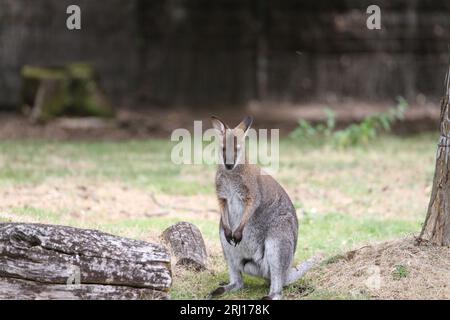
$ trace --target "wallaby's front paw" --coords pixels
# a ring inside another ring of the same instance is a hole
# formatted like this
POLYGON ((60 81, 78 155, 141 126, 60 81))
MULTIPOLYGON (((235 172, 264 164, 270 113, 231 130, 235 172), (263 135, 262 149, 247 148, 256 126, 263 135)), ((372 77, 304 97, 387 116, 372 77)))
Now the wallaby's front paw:
POLYGON ((242 238, 242 231, 239 229, 234 232, 232 237, 235 244, 235 246, 239 244, 241 242, 242 238))
POLYGON ((233 245, 232 243, 233 239, 232 232, 229 228, 224 228, 224 234, 227 242, 231 245, 233 245))

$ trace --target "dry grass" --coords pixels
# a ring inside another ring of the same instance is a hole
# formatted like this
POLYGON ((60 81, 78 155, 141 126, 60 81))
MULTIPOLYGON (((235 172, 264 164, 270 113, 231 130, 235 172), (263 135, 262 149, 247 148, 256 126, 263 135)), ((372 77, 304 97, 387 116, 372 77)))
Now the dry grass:
POLYGON ((316 287, 327 291, 349 294, 356 297, 365 295, 371 298, 380 299, 450 299, 450 248, 424 245, 416 246, 414 237, 408 237, 403 239, 365 246, 359 249, 350 251, 332 258, 321 267, 309 274, 308 278, 312 280, 316 287))
POLYGON ((128 186, 123 183, 86 181, 74 178, 67 178, 62 181, 56 179, 48 181, 44 184, 7 186, 0 189, 0 195, 3 200, 0 204, 0 212, 2 216, 7 212, 12 213, 10 209, 32 207, 55 212, 65 211, 65 217, 87 221, 92 220, 106 222, 113 222, 121 219, 162 217, 173 218, 182 216, 186 218, 194 217, 198 219, 213 219, 217 218, 215 197, 200 194, 191 196, 162 194, 128 186))

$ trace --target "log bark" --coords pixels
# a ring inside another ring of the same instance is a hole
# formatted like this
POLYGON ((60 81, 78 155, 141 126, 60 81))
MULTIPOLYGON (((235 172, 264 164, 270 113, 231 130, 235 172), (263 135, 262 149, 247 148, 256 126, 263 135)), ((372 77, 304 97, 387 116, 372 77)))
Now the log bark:
POLYGON ((154 300, 159 299, 164 300, 169 298, 167 292, 151 289, 120 286, 89 284, 70 285, 41 283, 27 280, 0 277, 0 298, 3 300, 154 300))
POLYGON ((0 299, 11 298, 15 291, 15 298, 68 298, 117 299, 145 297, 168 297, 167 292, 171 284, 170 256, 166 249, 159 245, 115 236, 98 231, 59 226, 35 224, 0 223, 0 299))
POLYGON ((450 64, 447 73, 445 83, 445 93, 441 105, 440 128, 440 139, 437 152, 435 172, 432 191, 427 214, 419 239, 435 244, 446 246, 450 245, 450 192, 449 169, 450 161, 449 157, 450 147, 450 116, 449 112, 450 100, 450 64))
POLYGON ((204 241, 200 230, 193 224, 186 222, 179 222, 168 228, 163 232, 162 236, 164 240, 170 248, 176 260, 175 264, 181 266, 186 266, 194 269, 198 271, 206 269, 207 259, 207 253, 204 241))

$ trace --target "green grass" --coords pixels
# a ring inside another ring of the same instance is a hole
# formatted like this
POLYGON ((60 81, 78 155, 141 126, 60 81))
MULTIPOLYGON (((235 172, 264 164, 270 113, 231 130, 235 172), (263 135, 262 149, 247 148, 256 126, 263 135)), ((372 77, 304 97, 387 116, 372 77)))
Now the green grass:
MULTIPOLYGON (((344 251, 370 242, 391 239, 418 232, 426 209, 434 167, 437 134, 408 137, 383 136, 368 145, 341 150, 325 144, 301 144, 289 139, 282 140, 280 146, 280 170, 275 176, 287 189, 298 211, 300 225, 296 261, 301 261, 319 252, 331 257, 344 251)), ((153 191, 174 196, 185 195, 204 195, 214 198, 214 167, 194 165, 177 166, 170 161, 171 141, 156 140, 113 142, 56 142, 37 140, 0 141, 0 192, 7 191, 11 196, 15 189, 25 186, 32 189, 51 182, 55 185, 82 181, 84 185, 117 182, 138 190, 153 191)), ((150 236, 157 236, 166 228, 177 221, 186 220, 195 224, 200 228, 210 251, 210 270, 198 273, 187 271, 176 274, 171 294, 174 299, 203 298, 221 282, 227 281, 226 267, 220 250, 217 216, 197 217, 196 214, 148 218, 128 216, 114 219, 103 219, 104 215, 92 214, 80 220, 69 214, 70 208, 54 211, 44 206, 29 207, 18 199, 17 203, 6 207, 0 205, 0 222, 16 219, 1 214, 9 213, 23 221, 62 224, 98 229, 118 235, 147 240, 150 236)), ((345 293, 325 291, 305 279, 285 289, 285 297, 299 299, 325 299, 368 298, 363 295, 355 297, 345 293)), ((268 289, 265 281, 245 276, 246 289, 241 292, 228 294, 223 298, 236 299, 254 299, 264 296, 268 289)), ((404 272, 400 270, 392 277, 403 277, 404 272)))
MULTIPOLYGON (((173 144, 165 141, 156 139, 147 141, 105 142, 50 142, 41 140, 13 141, 0 142, 0 158, 3 164, 0 173, 0 185, 23 184, 38 184, 43 183, 47 180, 57 178, 80 177, 88 179, 126 182, 133 186, 148 188, 167 193, 190 194, 212 192, 212 187, 203 183, 198 183, 194 179, 187 181, 178 179, 185 168, 173 164, 170 160, 170 151, 173 144)), ((188 172, 195 171, 195 165, 186 167, 193 167, 188 172)))
MULTIPOLYGON (((210 180, 197 179, 206 171, 210 173, 214 170, 213 166, 188 165, 178 166, 170 162, 170 151, 174 143, 164 140, 154 139, 143 141, 106 142, 51 142, 43 140, 5 141, 0 142, 0 185, 11 184, 38 184, 54 178, 81 177, 104 180, 123 181, 139 187, 146 187, 173 194, 213 193, 213 188, 210 180), (189 176, 193 179, 185 179, 189 176)), ((337 150, 327 145, 301 144, 289 139, 282 140, 280 144, 280 180, 289 186, 299 182, 292 174, 292 170, 314 173, 320 170, 332 177, 334 186, 344 184, 350 193, 360 190, 353 179, 339 173, 347 173, 354 169, 363 170, 369 174, 384 171, 389 163, 390 169, 401 168, 411 165, 420 166, 424 160, 428 163, 434 158, 436 136, 422 135, 408 138, 383 136, 369 146, 361 146, 346 150, 337 150), (380 162, 379 166, 373 166, 374 162, 380 162)), ((309 182, 313 187, 324 187, 323 181, 312 176, 309 182)), ((429 167, 426 172, 429 180, 431 179, 433 167, 429 167)))

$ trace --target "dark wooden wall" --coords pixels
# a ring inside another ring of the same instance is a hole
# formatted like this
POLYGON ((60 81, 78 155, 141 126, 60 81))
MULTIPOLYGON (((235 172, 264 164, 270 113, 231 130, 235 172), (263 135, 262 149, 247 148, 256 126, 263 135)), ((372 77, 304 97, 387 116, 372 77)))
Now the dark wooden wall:
POLYGON ((20 86, 19 70, 23 64, 61 64, 73 61, 89 61, 95 64, 100 73, 103 85, 117 104, 208 107, 219 106, 238 106, 255 99, 278 102, 337 101, 348 98, 367 101, 390 101, 400 94, 413 101, 419 95, 436 101, 440 95, 450 40, 450 0, 376 0, 382 11, 382 29, 373 31, 366 28, 366 8, 375 1, 353 0, 278 1, 262 0, 109 0, 101 1, 79 0, 0 0, 0 106, 17 105, 20 86), (68 4, 79 4, 82 10, 82 31, 68 31, 65 27, 65 10, 68 4))

